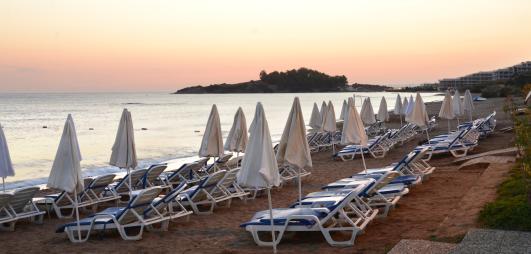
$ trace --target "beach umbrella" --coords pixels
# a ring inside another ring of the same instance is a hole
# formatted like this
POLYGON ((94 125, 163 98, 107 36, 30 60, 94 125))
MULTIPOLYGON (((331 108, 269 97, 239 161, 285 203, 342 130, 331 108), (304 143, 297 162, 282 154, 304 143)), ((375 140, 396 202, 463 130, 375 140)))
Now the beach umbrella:
POLYGON ((341 111, 340 118, 338 119, 343 120, 344 120, 344 117, 346 113, 347 107, 347 103, 345 99, 343 102, 343 103, 341 111))
POLYGON ((4 193, 5 191, 5 178, 9 176, 13 176, 15 175, 11 159, 6 139, 4 134, 2 125, 0 125, 0 176, 2 179, 2 184, 4 193))
POLYGON ((379 108, 377 116, 377 120, 382 121, 380 122, 385 122, 389 120, 389 114, 387 108, 387 103, 385 97, 382 97, 379 108))
POLYGON ((82 159, 76 133, 76 131, 72 116, 68 114, 67 119, 64 126, 63 131, 57 151, 48 180, 47 187, 62 190, 68 193, 74 193, 74 206, 78 229, 78 237, 81 242, 81 237, 79 219, 78 196, 78 191, 84 190, 80 163, 82 159))
POLYGON ((321 115, 319 111, 318 107, 316 103, 314 103, 312 113, 310 119, 309 126, 314 130, 319 130, 321 127, 322 122, 321 115))
POLYGON ((373 124, 377 121, 376 120, 374 112, 370 98, 368 98, 370 97, 366 98, 363 105, 362 104, 362 109, 361 118, 364 124, 369 125, 373 124))
POLYGON ((465 92, 463 106, 463 111, 468 114, 469 118, 469 121, 472 121, 472 112, 474 111, 474 107, 473 100, 472 96, 469 90, 467 89, 465 92))
POLYGON ((424 127, 426 130, 426 134, 429 142, 428 123, 429 120, 427 114, 426 108, 423 101, 421 95, 420 97, 420 93, 417 92, 416 98, 412 112, 410 116, 410 122, 416 124, 419 128, 423 129, 424 127))
MULTIPOLYGON (((129 176, 131 169, 137 168, 137 160, 135 143, 134 138, 134 132, 131 114, 127 109, 124 109, 122 113, 118 128, 116 137, 113 146, 109 164, 123 169, 127 169, 127 173, 129 176)), ((131 192, 133 188, 130 176, 129 179, 130 198, 132 197, 131 192)))
POLYGON ((325 101, 323 101, 321 106, 320 111, 321 118, 324 122, 325 115, 328 110, 328 107, 325 101))
POLYGON ((450 132, 450 119, 454 119, 455 117, 453 110, 452 103, 452 98, 449 91, 446 91, 444 99, 442 103, 441 108, 439 113, 439 117, 448 120, 448 132, 450 132))
POLYGON ((259 102, 256 107, 255 115, 253 121, 254 124, 250 131, 249 141, 245 151, 245 155, 243 159, 241 169, 237 175, 237 183, 241 186, 252 188, 267 188, 270 220, 271 222, 271 230, 273 242, 273 249, 276 253, 275 233, 274 235, 273 222, 272 205, 270 189, 274 186, 280 186, 280 177, 271 139, 270 133, 264 110, 262 104, 259 102))
POLYGON ((241 107, 239 107, 234 117, 233 125, 232 126, 227 137, 224 148, 229 151, 236 152, 238 157, 240 152, 245 151, 248 139, 247 132, 247 127, 246 120, 245 116, 241 107))
POLYGON ((354 102, 349 99, 347 114, 343 126, 341 140, 341 144, 344 145, 358 144, 362 147, 360 148, 364 169, 366 172, 366 166, 363 153, 363 147, 367 146, 368 140, 367 134, 366 134, 364 126, 360 116, 357 110, 354 106, 354 102))
POLYGON ((408 100, 406 95, 403 100, 402 108, 401 113, 401 114, 405 116, 406 114, 407 109, 408 105, 408 100))
POLYGON ((323 122, 321 129, 322 131, 329 132, 330 134, 330 142, 332 146, 332 152, 335 153, 334 135, 333 135, 337 129, 336 124, 336 120, 334 107, 331 101, 330 100, 327 107, 328 109, 329 110, 325 111, 323 122))
POLYGON ((222 136, 221 128, 220 119, 217 108, 215 104, 213 104, 207 123, 199 151, 199 157, 220 157, 224 154, 224 150, 222 136))
POLYGON ((457 89, 454 94, 452 102, 453 110, 454 114, 457 119, 457 125, 459 125, 459 119, 464 113, 463 104, 461 100, 459 91, 457 89))
POLYGON ((401 117, 403 109, 401 108, 403 107, 401 98, 399 94, 398 93, 395 102, 394 110, 394 114, 399 116, 400 122, 401 127, 402 125, 402 117, 401 117))
POLYGON ((405 117, 406 121, 411 122, 410 119, 411 114, 413 111, 415 104, 415 103, 411 94, 410 97, 407 105, 408 105, 405 113, 405 117))
POLYGON ((312 167, 312 160, 309 147, 306 136, 306 131, 301 108, 299 98, 295 97, 291 110, 278 146, 278 149, 276 154, 276 158, 279 163, 284 163, 294 166, 298 169, 298 171, 299 203, 302 199, 302 188, 300 174, 301 176, 301 169, 307 167, 312 167))

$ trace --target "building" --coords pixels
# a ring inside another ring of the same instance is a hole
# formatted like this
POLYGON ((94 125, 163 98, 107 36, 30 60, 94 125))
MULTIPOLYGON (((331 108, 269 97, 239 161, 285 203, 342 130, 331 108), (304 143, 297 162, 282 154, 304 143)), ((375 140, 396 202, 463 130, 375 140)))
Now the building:
POLYGON ((520 73, 531 72, 531 61, 527 61, 513 66, 492 71, 484 71, 471 74, 462 77, 454 78, 447 78, 439 80, 438 90, 442 91, 444 90, 472 86, 480 84, 486 82, 507 80, 520 73))

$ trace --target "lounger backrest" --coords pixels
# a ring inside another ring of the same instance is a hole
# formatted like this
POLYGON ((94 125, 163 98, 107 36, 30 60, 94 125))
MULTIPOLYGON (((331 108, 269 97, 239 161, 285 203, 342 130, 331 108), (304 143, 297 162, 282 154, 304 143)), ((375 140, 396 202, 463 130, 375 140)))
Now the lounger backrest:
POLYGON ((240 170, 240 168, 236 168, 227 171, 224 178, 219 184, 227 188, 233 185, 236 180, 237 176, 237 174, 240 170))
POLYGON ((181 176, 187 179, 188 179, 189 175, 189 170, 188 173, 182 173, 188 170, 186 168, 191 166, 191 163, 186 163, 184 164, 183 164, 177 169, 173 171, 169 171, 172 172, 168 177, 168 181, 173 182, 181 178, 178 177, 181 176))
POLYGON ((213 189, 217 187, 217 185, 224 177, 227 172, 226 170, 220 170, 210 175, 200 182, 197 189, 196 188, 195 192, 190 195, 191 199, 195 201, 198 200, 203 200, 207 198, 207 196, 205 192, 211 193, 213 189))
POLYGON ((154 183, 156 180, 167 167, 167 165, 163 164, 159 164, 161 165, 154 165, 150 167, 142 178, 142 184, 143 188, 146 188, 150 185, 147 183, 154 183))
MULTIPOLYGON (((164 214, 165 210, 170 203, 174 201, 175 201, 176 197, 187 187, 187 184, 183 182, 176 187, 165 195, 154 200, 152 204, 158 212, 164 214)), ((149 217, 155 214, 155 212, 152 207, 149 207, 149 208, 145 210, 144 215, 149 217)))
POLYGON ((108 185, 112 183, 115 177, 115 174, 106 174, 108 175, 104 175, 96 177, 87 187, 87 189, 91 189, 94 194, 98 195, 103 192, 108 185))
POLYGON ((219 158, 217 159, 216 163, 221 164, 223 164, 227 162, 231 159, 232 155, 233 154, 228 153, 230 154, 225 154, 219 158))
POLYGON ((368 196, 372 196, 373 195, 392 181, 399 176, 400 176, 400 173, 395 171, 391 171, 387 172, 378 179, 370 189, 366 191, 366 193, 368 196))
POLYGON ((126 184, 130 183, 128 177, 130 177, 132 186, 136 186, 141 178, 143 177, 147 170, 148 169, 137 169, 132 171, 131 170, 130 174, 125 176, 116 186, 116 191, 119 193, 124 192, 128 192, 129 190, 126 184))
POLYGON ((26 187, 28 188, 23 188, 15 191, 12 198, 9 203, 11 207, 14 211, 18 213, 23 212, 23 211, 25 207, 32 199, 39 190, 39 187, 26 187))
POLYGON ((0 216, 2 216, 2 212, 3 208, 7 207, 7 206, 12 198, 13 196, 12 194, 8 193, 0 193, 0 216))
POLYGON ((159 187, 153 187, 138 191, 134 194, 132 199, 129 202, 125 208, 117 217, 118 221, 122 224, 126 224, 137 221, 138 219, 133 212, 134 211, 139 215, 143 215, 145 210, 149 208, 152 202, 160 193, 162 189, 159 187))
POLYGON ((206 166, 207 162, 209 161, 210 157, 207 157, 203 158, 198 159, 200 160, 195 161, 195 163, 203 167, 206 166))
MULTIPOLYGON (((351 202, 361 194, 354 190, 353 190, 347 194, 343 200, 336 205, 328 208, 330 211, 326 217, 322 219, 322 221, 326 221, 331 218, 334 217, 336 217, 337 214, 340 210, 341 209, 347 206, 347 204, 351 203, 351 202)), ((373 183, 372 181, 369 183, 373 183)))

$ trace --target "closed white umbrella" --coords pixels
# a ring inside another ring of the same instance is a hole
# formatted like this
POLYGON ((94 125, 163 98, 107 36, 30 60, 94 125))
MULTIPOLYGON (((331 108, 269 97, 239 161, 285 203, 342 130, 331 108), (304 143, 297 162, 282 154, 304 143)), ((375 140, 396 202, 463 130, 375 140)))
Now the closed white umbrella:
POLYGON ((410 95, 410 99, 409 99, 407 108, 405 113, 405 117, 406 121, 411 122, 410 119, 410 117, 413 111, 415 105, 415 101, 413 99, 412 95, 410 95))
POLYGON ((294 166, 298 169, 299 201, 302 201, 302 188, 300 174, 301 176, 301 169, 307 167, 312 167, 312 160, 309 147, 306 136, 306 130, 304 125, 304 121, 299 99, 298 97, 295 97, 291 110, 282 135, 278 147, 276 158, 279 163, 285 163, 294 166))
POLYGON ((200 157, 220 157, 224 154, 224 150, 222 136, 221 128, 220 119, 217 108, 215 104, 213 104, 207 123, 204 134, 202 139, 201 146, 198 153, 200 157))
POLYGON ((454 114, 457 119, 457 123, 459 126, 459 119, 464 113, 463 104, 461 100, 459 91, 457 90, 456 90, 453 97, 452 102, 452 103, 454 114))
POLYGON ((448 132, 450 132, 450 119, 454 119, 455 117, 453 110, 452 103, 452 98, 449 91, 446 91, 444 99, 441 105, 441 108, 439 113, 439 117, 448 120, 448 132))
POLYGON ((75 209, 78 231, 79 240, 81 240, 79 217, 78 201, 77 192, 83 190, 83 183, 80 163, 82 159, 76 133, 76 131, 72 116, 69 114, 65 123, 58 149, 56 154, 48 180, 47 187, 62 190, 68 193, 74 193, 74 209, 75 209))
POLYGON ((374 112, 370 98, 366 98, 364 105, 365 107, 362 106, 363 109, 362 110, 361 118, 364 124, 368 125, 373 124, 377 121, 376 120, 374 112))
POLYGON ((420 129, 425 128, 428 140, 429 143, 429 139, 430 141, 428 130, 428 118, 425 106, 421 96, 420 97, 420 93, 417 93, 414 105, 414 107, 410 116, 410 122, 416 124, 420 129))
POLYGON ((0 125, 0 176, 2 179, 3 190, 5 193, 5 178, 9 176, 14 176, 15 174, 10 156, 10 155, 6 139, 4 134, 2 125, 0 125))
POLYGON ((363 123, 360 116, 357 111, 357 110, 354 106, 354 102, 349 100, 348 107, 348 112, 344 122, 342 131, 341 144, 344 145, 359 144, 361 147, 361 153, 364 169, 366 172, 366 166, 363 153, 363 147, 367 146, 368 140, 363 123))
POLYGON ((463 106, 464 113, 467 113, 469 117, 469 121, 472 121, 472 114, 474 110, 473 98, 469 90, 467 89, 465 92, 463 106))
POLYGON ((395 104, 393 113, 398 116, 399 116, 400 122, 401 127, 402 125, 402 116, 401 118, 402 112, 402 107, 403 107, 401 98, 399 94, 398 93, 395 102, 395 104))
POLYGON ((241 107, 239 107, 234 117, 233 125, 232 126, 227 137, 224 148, 229 151, 236 152, 238 157, 240 152, 244 152, 248 141, 246 120, 245 116, 241 107))
POLYGON ((346 100, 344 100, 342 106, 340 117, 339 119, 342 120, 344 120, 344 118, 347 112, 346 113, 347 109, 347 104, 346 100))
MULTIPOLYGON (((117 132, 116 138, 112 148, 111 158, 109 164, 123 169, 123 168, 127 169, 127 173, 129 176, 131 169, 135 169, 137 165, 136 146, 135 148, 134 132, 131 114, 127 109, 124 109, 121 117, 117 132)), ((131 192, 133 187, 131 182, 131 178, 128 177, 129 181, 130 197, 131 199, 131 192)))
POLYGON ((328 107, 325 101, 323 101, 321 105, 320 112, 321 118, 324 122, 325 115, 328 110, 328 107))
POLYGON ((402 108, 401 113, 401 114, 405 116, 406 114, 407 109, 408 105, 408 100, 406 95, 403 100, 402 108))
POLYGON ((319 130, 321 127, 322 121, 323 121, 317 105, 318 104, 314 103, 312 113, 310 119, 309 126, 312 127, 313 130, 319 130))
POLYGON ((330 100, 327 107, 328 109, 324 115, 326 117, 324 117, 322 126, 321 130, 330 133, 330 141, 332 145, 332 152, 335 153, 335 145, 334 134, 337 129, 336 124, 335 110, 333 105, 331 101, 330 100))
POLYGON ((385 122, 389 120, 389 115, 387 107, 387 103, 385 97, 382 97, 379 108, 377 116, 377 119, 382 122, 385 122))
POLYGON ((271 225, 274 252, 276 252, 275 234, 273 228, 273 221, 271 195, 270 190, 273 186, 280 186, 280 175, 279 175, 277 163, 273 149, 270 133, 264 110, 261 103, 259 102, 256 107, 255 115, 253 121, 253 126, 250 133, 249 142, 245 151, 245 155, 243 159, 241 169, 237 176, 237 183, 242 186, 253 188, 267 188, 271 225))

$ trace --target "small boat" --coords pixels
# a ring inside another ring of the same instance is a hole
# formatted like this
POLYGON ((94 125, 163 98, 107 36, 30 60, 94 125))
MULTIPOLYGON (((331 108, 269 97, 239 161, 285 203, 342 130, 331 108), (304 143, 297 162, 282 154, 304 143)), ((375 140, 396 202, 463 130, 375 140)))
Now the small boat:
POLYGON ((483 97, 477 96, 476 95, 473 99, 473 101, 486 101, 487 99, 483 97))

